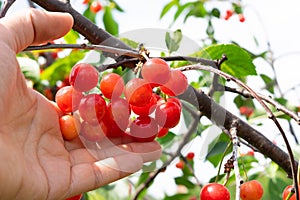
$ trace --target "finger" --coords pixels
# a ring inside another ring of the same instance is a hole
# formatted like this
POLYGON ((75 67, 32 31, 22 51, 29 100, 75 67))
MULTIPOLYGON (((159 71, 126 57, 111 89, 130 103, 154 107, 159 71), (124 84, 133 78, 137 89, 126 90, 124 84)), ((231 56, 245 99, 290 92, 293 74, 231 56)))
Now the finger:
POLYGON ((70 14, 62 13, 41 11, 36 9, 26 9, 12 16, 6 17, 0 20, 0 30, 1 34, 0 39, 9 45, 14 51, 18 52, 24 49, 28 46, 32 44, 38 44, 50 41, 61 37, 67 33, 71 28, 73 24, 73 19, 70 14))
POLYGON ((114 146, 110 147, 106 149, 87 149, 81 148, 83 149, 77 149, 70 152, 71 160, 72 165, 77 165, 79 164, 95 162, 97 160, 102 160, 110 157, 114 157, 129 153, 134 154, 141 156, 143 162, 147 162, 159 159, 160 155, 161 157, 161 151, 162 153, 161 147, 158 142, 154 141, 153 142, 145 143, 131 143, 114 146))
POLYGON ((70 190, 69 196, 75 195, 81 193, 92 190, 105 185, 112 182, 120 179, 138 171, 141 169, 143 164, 142 159, 140 156, 132 154, 121 155, 113 158, 108 158, 104 160, 96 162, 92 164, 83 164, 77 165, 72 168, 72 174, 70 190))

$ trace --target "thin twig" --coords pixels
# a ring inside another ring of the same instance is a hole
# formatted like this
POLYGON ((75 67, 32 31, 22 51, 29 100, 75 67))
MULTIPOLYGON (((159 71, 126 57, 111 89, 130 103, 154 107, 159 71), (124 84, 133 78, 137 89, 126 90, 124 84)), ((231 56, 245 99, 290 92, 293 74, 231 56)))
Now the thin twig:
MULTIPOLYGON (((252 88, 251 88, 238 79, 224 72, 214 68, 208 66, 204 66, 199 64, 194 64, 196 65, 191 65, 183 67, 177 68, 177 69, 182 71, 193 70, 203 70, 218 74, 224 78, 228 81, 232 81, 234 82, 248 91, 261 105, 265 110, 269 119, 273 120, 273 121, 280 132, 282 136, 288 151, 290 162, 292 169, 291 169, 294 185, 298 186, 297 175, 297 171, 294 158, 293 152, 289 143, 286 135, 283 129, 275 116, 272 112, 271 110, 265 103, 252 88)), ((296 197, 297 195, 298 197, 299 193, 298 187, 295 187, 296 193, 296 197)))
POLYGON ((97 50, 115 54, 117 56, 125 55, 126 56, 138 58, 141 58, 141 56, 137 51, 122 49, 108 46, 100 45, 88 44, 82 43, 84 44, 49 44, 37 46, 31 46, 27 47, 24 51, 42 50, 51 49, 78 49, 93 50, 97 50))
MULTIPOLYGON (((273 99, 272 97, 268 96, 258 93, 256 94, 263 100, 275 107, 277 110, 282 112, 286 114, 293 119, 294 119, 297 124, 300 125, 300 116, 298 116, 295 112, 290 110, 273 99)), ((226 89, 224 90, 227 91, 235 93, 241 95, 246 98, 254 98, 251 94, 244 89, 239 89, 233 88, 226 86, 221 86, 226 89)))
POLYGON ((237 121, 233 121, 232 127, 229 132, 230 132, 232 140, 233 146, 232 156, 233 162, 233 166, 236 179, 236 198, 234 199, 239 199, 240 197, 240 187, 242 180, 241 176, 240 175, 238 163, 237 159, 238 149, 239 143, 237 135, 237 121))

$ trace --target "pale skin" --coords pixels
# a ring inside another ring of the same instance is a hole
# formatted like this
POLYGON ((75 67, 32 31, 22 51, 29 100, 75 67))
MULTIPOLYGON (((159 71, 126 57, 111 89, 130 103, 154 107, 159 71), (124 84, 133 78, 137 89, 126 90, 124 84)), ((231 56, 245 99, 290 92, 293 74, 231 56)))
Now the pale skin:
POLYGON ((71 141, 64 141, 61 135, 58 119, 60 113, 56 106, 41 95, 28 87, 17 63, 16 54, 30 45, 35 45, 47 42, 61 37, 69 31, 74 23, 72 17, 68 14, 44 12, 30 9, 0 20, 0 142, 0 199, 56 199, 62 199, 95 189, 136 172, 141 169, 143 163, 158 159, 161 154, 161 147, 157 142, 141 143, 126 142, 119 140, 114 141, 116 145, 103 145, 102 149, 98 151, 96 156, 88 151, 79 139, 71 141))

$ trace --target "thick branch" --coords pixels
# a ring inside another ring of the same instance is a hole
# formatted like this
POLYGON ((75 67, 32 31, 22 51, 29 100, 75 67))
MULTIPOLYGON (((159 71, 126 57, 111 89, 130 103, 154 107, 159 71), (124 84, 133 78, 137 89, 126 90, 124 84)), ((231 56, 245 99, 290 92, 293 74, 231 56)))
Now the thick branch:
MULTIPOLYGON (((184 94, 180 96, 181 99, 186 101, 190 103, 200 110, 201 113, 217 125, 226 129, 230 130, 234 121, 238 124, 237 131, 237 135, 245 140, 250 144, 255 147, 263 154, 271 159, 286 171, 291 178, 291 168, 288 154, 274 144, 263 135, 248 124, 219 105, 213 100, 204 93, 202 91, 198 91, 194 88, 190 86, 184 94)), ((296 168, 298 164, 295 162, 296 168)))

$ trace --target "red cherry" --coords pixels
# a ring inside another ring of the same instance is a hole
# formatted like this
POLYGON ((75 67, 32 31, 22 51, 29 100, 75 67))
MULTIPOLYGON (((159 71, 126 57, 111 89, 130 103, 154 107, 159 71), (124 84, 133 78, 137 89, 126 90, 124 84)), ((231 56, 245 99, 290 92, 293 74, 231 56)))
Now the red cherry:
POLYGON ((138 78, 133 78, 135 79, 132 79, 126 84, 124 92, 125 94, 125 96, 129 103, 134 106, 146 106, 150 101, 152 97, 152 89, 149 83, 146 81, 142 79, 138 78))
POLYGON ((203 200, 230 200, 230 195, 229 191, 224 185, 216 183, 209 183, 202 188, 200 192, 200 199, 203 200))
POLYGON ((169 102, 173 102, 177 104, 180 108, 181 109, 182 108, 182 104, 180 100, 178 98, 174 97, 170 97, 166 100, 169 102))
POLYGON ((88 4, 90 0, 82 0, 82 4, 88 4))
POLYGON ((145 62, 143 66, 141 71, 142 77, 150 83, 152 83, 157 86, 165 84, 169 80, 171 75, 171 71, 169 66, 167 62, 162 59, 158 58, 152 58, 145 62))
POLYGON ((84 120, 81 124, 81 133, 80 131, 81 136, 90 141, 99 141, 102 137, 103 139, 104 134, 106 134, 106 126, 104 126, 103 122, 94 125, 89 123, 85 121, 84 120))
POLYGON ((194 159, 195 153, 194 152, 190 152, 186 155, 186 159, 189 160, 193 160, 194 159))
POLYGON ((141 107, 135 106, 131 106, 132 111, 136 114, 142 116, 147 116, 151 114, 155 109, 157 105, 157 101, 156 94, 153 93, 149 103, 146 105, 141 107))
POLYGON ((96 124, 100 122, 104 116, 104 115, 106 111, 106 103, 102 96, 98 94, 90 94, 84 97, 83 97, 79 105, 79 112, 82 119, 92 124, 96 124))
POLYGON ((124 82, 121 76, 117 74, 113 73, 108 74, 104 75, 100 82, 100 89, 102 93, 106 98, 111 99, 112 99, 112 97, 118 98, 122 94, 124 87, 124 82))
POLYGON ((65 86, 58 90, 55 97, 55 100, 58 106, 64 114, 65 113, 70 113, 76 111, 78 108, 81 98, 83 98, 83 94, 81 92, 77 91, 71 86, 65 86))
POLYGON ((172 69, 174 70, 171 70, 171 76, 168 82, 162 86, 160 86, 161 90, 166 94, 170 96, 176 96, 181 94, 184 93, 188 86, 188 82, 187 78, 181 71, 172 69))
POLYGON ((92 65, 84 63, 79 63, 81 64, 78 64, 73 67, 69 76, 69 81, 72 86, 77 90, 81 92, 85 92, 88 91, 97 86, 98 82, 98 73, 97 71, 92 65))
POLYGON ((158 126, 154 119, 148 116, 139 116, 131 123, 130 128, 130 132, 128 133, 135 141, 140 142, 150 142, 154 140, 155 139, 158 132, 158 126))
POLYGON ((91 12, 95 13, 99 12, 102 8, 102 6, 99 1, 93 1, 90 6, 90 8, 91 12))
POLYGON ((183 160, 179 160, 175 165, 175 167, 179 169, 183 169, 185 165, 184 161, 183 160))
POLYGON ((240 196, 242 200, 257 200, 262 198, 263 194, 263 188, 261 184, 261 183, 256 180, 252 180, 247 182, 246 182, 241 185, 240 188, 240 196))
POLYGON ((81 194, 75 196, 65 199, 66 200, 80 200, 81 199, 83 195, 81 194))
MULTIPOLYGON (((293 185, 287 185, 282 194, 282 200, 286 200, 290 193, 291 193, 292 189, 294 189, 293 185)), ((296 200, 296 196, 295 193, 288 199, 291 200, 296 200)), ((300 194, 299 197, 300 199, 300 194)))
POLYGON ((239 15, 239 20, 240 22, 244 22, 245 20, 245 18, 243 14, 239 14, 238 17, 239 15))
POLYGON ((226 20, 230 19, 231 17, 234 13, 234 11, 230 10, 226 10, 226 14, 224 18, 226 20))
POLYGON ((130 107, 127 101, 123 99, 119 98, 114 100, 110 103, 109 103, 107 107, 107 111, 104 117, 103 116, 103 121, 107 129, 105 133, 107 137, 119 137, 123 136, 129 124, 129 119, 131 111, 130 107))
POLYGON ((59 118, 60 129, 62 134, 62 135, 65 140, 72 140, 77 137, 80 131, 80 124, 77 118, 76 118, 72 115, 65 115, 59 118))
POLYGON ((254 112, 254 108, 253 108, 246 106, 241 106, 239 109, 241 115, 243 115, 247 117, 250 117, 254 112))
POLYGON ((155 113, 155 119, 160 126, 166 128, 172 128, 176 126, 179 123, 180 119, 181 110, 179 106, 176 103, 172 102, 166 102, 157 106, 155 113))
POLYGON ((167 135, 169 131, 169 129, 167 128, 162 128, 164 127, 160 128, 159 127, 159 132, 157 133, 157 137, 160 138, 161 138, 167 135))

